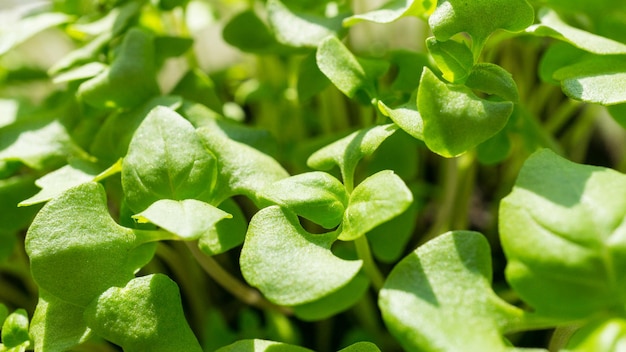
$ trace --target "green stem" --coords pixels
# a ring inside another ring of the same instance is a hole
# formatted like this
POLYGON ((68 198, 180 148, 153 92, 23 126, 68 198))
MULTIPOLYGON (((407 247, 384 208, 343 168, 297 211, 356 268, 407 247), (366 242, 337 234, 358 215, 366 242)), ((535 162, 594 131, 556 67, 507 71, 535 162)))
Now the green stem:
POLYGON ((290 308, 278 306, 268 301, 256 290, 243 283, 221 267, 212 257, 206 255, 200 251, 195 241, 193 242, 185 242, 190 251, 198 263, 208 275, 216 281, 219 285, 243 302, 249 305, 264 309, 270 309, 278 311, 286 315, 293 314, 290 308))
POLYGON ((366 274, 367 274, 376 290, 379 291, 382 289, 385 280, 375 263, 372 256, 368 241, 365 234, 354 241, 356 249, 358 256, 363 262, 363 268, 366 274))

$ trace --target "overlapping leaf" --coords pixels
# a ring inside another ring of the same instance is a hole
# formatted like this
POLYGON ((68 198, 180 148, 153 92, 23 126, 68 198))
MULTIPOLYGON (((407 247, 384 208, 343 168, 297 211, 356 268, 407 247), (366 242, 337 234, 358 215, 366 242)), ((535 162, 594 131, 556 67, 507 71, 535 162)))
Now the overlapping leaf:
POLYGON ((584 318, 601 311, 620 310, 626 300, 626 278, 623 270, 626 266, 626 248, 624 215, 626 211, 626 176, 610 169, 576 164, 560 157, 548 150, 542 150, 532 155, 524 164, 513 190, 502 202, 500 208, 500 231, 503 248, 508 259, 506 274, 508 280, 522 298, 539 313, 559 318, 584 318))
POLYGON ((155 202, 163 198, 176 200, 195 199, 207 201, 211 199, 217 176, 217 167, 215 157, 205 149, 191 124, 181 116, 166 107, 155 107, 137 129, 130 143, 128 153, 123 162, 122 173, 122 181, 127 202, 131 208, 137 212, 142 211, 155 202))
POLYGON ((426 0, 391 0, 384 4, 381 8, 364 13, 351 16, 343 20, 343 26, 350 27, 360 22, 365 21, 384 24, 393 22, 407 16, 413 16, 425 18, 433 12, 436 6, 436 1, 426 0))
POLYGON ((444 234, 419 248, 396 265, 387 279, 380 294, 379 303, 386 325, 407 351, 510 351, 514 349, 507 346, 502 336, 512 324, 516 323, 524 315, 521 310, 502 301, 491 289, 491 261, 489 244, 481 234, 467 231, 458 231, 444 234))

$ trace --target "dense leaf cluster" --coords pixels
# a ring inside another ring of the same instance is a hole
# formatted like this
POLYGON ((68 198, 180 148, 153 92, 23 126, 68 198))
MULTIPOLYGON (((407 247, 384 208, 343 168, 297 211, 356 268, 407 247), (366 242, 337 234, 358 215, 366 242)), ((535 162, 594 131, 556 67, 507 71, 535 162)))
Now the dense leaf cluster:
POLYGON ((367 11, 346 0, 330 1, 72 0, 11 9, 12 20, 0 25, 0 243, 0 351, 312 351, 545 351, 618 351, 626 349, 626 187, 624 142, 626 117, 626 6, 615 1, 515 0, 393 0, 367 11), (419 45, 409 50, 372 42, 358 44, 358 34, 397 27, 419 45), (45 65, 29 62, 28 46, 45 47, 45 35, 63 55, 45 65), (202 43, 213 59, 235 53, 222 68, 209 67, 202 59, 202 43), (550 342, 525 339, 534 330, 554 330, 550 342), (205 27, 218 28, 220 40, 207 38, 205 27), (423 29, 408 31, 402 24, 421 24, 423 29), (595 150, 593 140, 605 142, 606 150, 595 150))

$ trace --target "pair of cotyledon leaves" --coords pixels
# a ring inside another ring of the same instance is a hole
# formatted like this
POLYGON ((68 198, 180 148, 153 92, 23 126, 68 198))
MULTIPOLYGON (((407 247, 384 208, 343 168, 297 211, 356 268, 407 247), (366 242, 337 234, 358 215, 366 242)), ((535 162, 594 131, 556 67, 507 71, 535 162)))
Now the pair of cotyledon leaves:
POLYGON ((515 331, 543 328, 558 325, 576 324, 584 326, 572 338, 566 347, 567 351, 613 351, 623 347, 623 337, 626 332, 623 308, 626 298, 625 256, 626 244, 624 215, 626 211, 626 176, 610 169, 572 163, 545 149, 533 154, 526 162, 511 193, 503 199, 500 208, 499 227, 503 248, 508 260, 506 271, 507 280, 524 301, 534 310, 530 313, 505 302, 491 290, 491 264, 488 241, 479 233, 462 231, 447 233, 419 248, 396 265, 381 291, 379 303, 386 324, 407 350, 434 351, 515 351, 502 335, 515 331))

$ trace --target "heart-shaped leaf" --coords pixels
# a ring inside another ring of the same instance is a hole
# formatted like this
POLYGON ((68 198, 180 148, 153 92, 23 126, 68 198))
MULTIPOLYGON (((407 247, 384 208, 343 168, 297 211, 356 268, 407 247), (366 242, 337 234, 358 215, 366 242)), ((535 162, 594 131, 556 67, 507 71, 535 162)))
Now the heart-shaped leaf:
POLYGON ((48 203, 38 213, 28 231, 25 242, 25 247, 30 260, 32 276, 38 286, 54 296, 66 302, 81 306, 85 306, 100 294, 112 286, 122 286, 133 277, 135 271, 151 259, 155 248, 153 244, 140 245, 132 230, 119 226, 109 215, 104 188, 99 184, 91 182, 70 189, 48 203))
POLYGON ((502 129, 506 124, 513 110, 513 102, 497 102, 480 99, 467 87, 447 84, 439 80, 429 69, 425 67, 420 83, 417 100, 418 109, 422 117, 424 125, 424 140, 429 149, 440 155, 447 157, 458 156, 490 138, 502 129))
POLYGON ((122 287, 112 287, 104 292, 87 307, 84 314, 87 324, 95 333, 120 346, 126 351, 151 351, 160 352, 179 351, 202 352, 201 347, 185 319, 179 290, 176 283, 163 274, 155 274, 133 279, 122 287))
POLYGON ((523 299, 539 313, 557 318, 585 318, 602 311, 619 311, 626 301, 626 273, 622 268, 626 267, 626 241, 624 236, 626 207, 626 176, 610 169, 576 164, 560 157, 548 150, 540 150, 531 156, 524 164, 512 192, 502 200, 500 207, 500 234, 503 248, 508 260, 506 271, 507 280, 523 299))
POLYGON ((505 100, 517 103, 519 98, 517 86, 510 73, 503 68, 497 65, 489 63, 480 63, 473 66, 465 82, 465 85, 470 88, 491 95, 495 95, 505 100))
POLYGON ((334 232, 323 234, 310 234, 303 230, 296 215, 277 206, 272 206, 263 209, 256 214, 250 222, 240 259, 241 271, 247 282, 256 287, 270 300, 277 304, 291 306, 312 302, 333 293, 349 283, 360 270, 362 265, 362 260, 348 260, 340 259, 331 252, 330 248, 337 236, 334 232))
POLYGON ((220 220, 233 217, 231 215, 207 203, 193 199, 189 199, 178 201, 167 199, 161 199, 152 204, 146 209, 133 217, 139 222, 150 222, 176 235, 185 241, 194 240, 211 230, 220 220))
POLYGON ((309 172, 280 180, 270 185, 263 190, 261 194, 262 199, 271 204, 276 204, 289 209, 295 213, 303 217, 321 225, 326 228, 332 228, 338 225, 343 217, 344 211, 348 203, 348 197, 344 185, 335 178, 327 173, 323 172, 309 172))
POLYGON ((515 349, 506 346, 502 335, 523 316, 523 311, 502 301, 491 289, 492 270, 489 244, 481 234, 467 231, 457 231, 444 234, 420 247, 397 264, 389 275, 379 296, 379 304, 385 323, 391 332, 407 351, 511 351, 515 349), (450 331, 455 332, 452 338, 450 331))
POLYGON ((122 182, 127 202, 130 208, 138 212, 143 210, 153 203, 163 198, 177 200, 189 199, 210 200, 215 186, 217 175, 217 170, 215 157, 205 149, 191 124, 181 116, 166 107, 158 106, 152 110, 137 129, 130 143, 127 155, 124 159, 122 169, 122 182))
POLYGON ((354 240, 362 236, 377 226, 401 214, 409 207, 413 200, 412 194, 401 178, 390 170, 384 170, 366 178, 363 182, 356 186, 350 196, 349 202, 344 214, 342 225, 342 230, 338 238, 345 241, 354 240))
POLYGON ((416 96, 413 96, 409 102, 395 108, 390 108, 381 101, 378 101, 378 108, 383 115, 387 116, 400 128, 416 139, 423 140, 423 122, 421 116, 417 110, 416 96))
POLYGON ((31 345, 29 333, 29 321, 27 312, 23 309, 18 309, 9 315, 4 321, 1 331, 1 336, 2 344, 0 345, 0 349, 12 352, 24 351, 31 345))
POLYGON ((440 0, 435 10, 429 18, 428 22, 437 40, 446 41, 457 33, 466 32, 473 38, 473 53, 481 52, 474 48, 481 48, 490 34, 498 29, 502 29, 514 32, 521 31, 532 24, 534 20, 534 8, 525 0, 474 0, 470 1, 460 0, 440 0))

